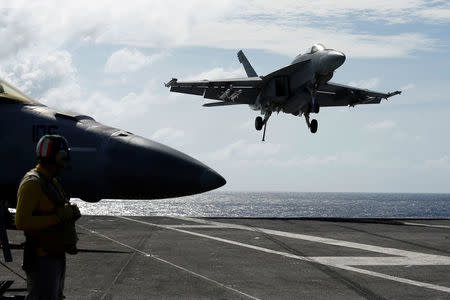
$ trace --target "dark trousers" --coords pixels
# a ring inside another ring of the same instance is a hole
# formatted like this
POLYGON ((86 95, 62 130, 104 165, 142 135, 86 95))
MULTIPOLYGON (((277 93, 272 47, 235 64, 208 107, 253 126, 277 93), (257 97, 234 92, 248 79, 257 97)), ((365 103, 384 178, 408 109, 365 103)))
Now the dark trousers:
POLYGON ((66 263, 65 255, 57 255, 37 256, 37 266, 36 270, 30 271, 26 271, 27 281, 27 287, 28 295, 26 299, 37 300, 45 299, 54 300, 63 299, 64 281, 65 277, 66 263))

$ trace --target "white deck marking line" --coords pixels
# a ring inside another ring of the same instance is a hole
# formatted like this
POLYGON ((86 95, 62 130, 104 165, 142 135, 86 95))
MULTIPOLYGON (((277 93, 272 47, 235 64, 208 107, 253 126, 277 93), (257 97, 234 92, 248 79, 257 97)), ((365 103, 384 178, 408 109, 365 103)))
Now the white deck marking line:
POLYGON ((420 226, 425 227, 442 228, 446 229, 450 229, 450 226, 442 225, 426 224, 421 223, 407 222, 401 222, 405 225, 420 226))
POLYGON ((400 277, 393 276, 364 269, 356 268, 349 266, 340 266, 340 268, 345 270, 352 271, 371 276, 386 279, 403 283, 417 286, 425 288, 432 289, 448 293, 450 293, 450 288, 442 286, 426 283, 408 279, 400 277))
POLYGON ((148 257, 152 257, 152 255, 128 245, 120 242, 109 237, 98 232, 94 230, 92 230, 82 225, 77 225, 79 224, 75 225, 91 233, 92 234, 96 235, 111 241, 122 246, 130 249, 141 254, 142 255, 148 257))
MULTIPOLYGON (((177 228, 200 228, 205 229, 212 228, 216 229, 219 228, 215 225, 167 225, 168 227, 177 228)), ((235 227, 225 226, 220 228, 231 229, 235 227)))
MULTIPOLYGON (((363 274, 408 284, 416 286, 435 290, 450 293, 450 289, 449 287, 426 283, 389 275, 348 266, 347 265, 335 264, 330 261, 322 260, 324 261, 316 260, 312 257, 299 256, 291 253, 279 251, 234 241, 199 233, 171 227, 167 225, 156 224, 121 216, 119 218, 147 225, 171 230, 213 240, 230 244, 255 250, 267 253, 280 255, 286 257, 306 261, 317 263, 363 274)), ((427 254, 412 252, 417 255, 410 257, 405 257, 411 259, 407 265, 414 265, 414 261, 418 258, 417 254, 423 256, 427 254)), ((375 260, 368 265, 377 265, 375 261, 376 257, 371 257, 375 260)), ((449 258, 445 256, 447 264, 450 264, 449 258)), ((398 259, 405 259, 403 256, 398 259)), ((203 219, 198 221, 204 221, 203 219)), ((360 244, 366 246, 368 245, 362 244, 360 244)))
POLYGON ((188 273, 194 276, 202 279, 209 282, 233 292, 250 299, 256 300, 260 300, 260 299, 248 294, 231 287, 215 280, 202 275, 183 267, 161 258, 146 252, 140 250, 109 237, 98 232, 85 227, 81 225, 76 225, 79 227, 95 235, 99 236, 117 244, 130 249, 146 257, 148 257, 158 261, 169 265, 175 268, 188 273))
MULTIPOLYGON (((225 223, 193 218, 179 217, 171 217, 173 218, 210 225, 216 225, 219 227, 225 226, 229 228, 233 228, 263 233, 271 235, 279 236, 327 244, 337 246, 352 248, 396 256, 417 257, 428 256, 430 255, 417 252, 398 249, 395 248, 383 247, 366 244, 351 242, 340 240, 309 235, 281 231, 235 224, 225 223)), ((448 256, 441 256, 443 258, 450 259, 448 256)))
POLYGON ((443 266, 450 265, 450 259, 448 258, 435 257, 431 255, 430 257, 372 257, 367 256, 362 257, 352 256, 318 257, 309 257, 312 259, 323 264, 338 265, 366 266, 370 265, 383 266, 407 266, 411 265, 420 266, 443 266))

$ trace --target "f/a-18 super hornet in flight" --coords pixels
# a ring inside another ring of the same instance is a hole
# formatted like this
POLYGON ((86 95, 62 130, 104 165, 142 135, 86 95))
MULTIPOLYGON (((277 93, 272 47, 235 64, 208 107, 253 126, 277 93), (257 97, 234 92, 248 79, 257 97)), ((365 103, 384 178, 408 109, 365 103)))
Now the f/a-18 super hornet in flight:
POLYGON ((307 53, 297 55, 292 63, 265 76, 258 76, 242 51, 237 52, 238 57, 249 78, 190 81, 181 82, 174 78, 164 85, 170 87, 169 91, 203 96, 204 98, 218 100, 218 102, 207 103, 202 106, 211 107, 244 104, 248 105, 254 110, 259 110, 264 117, 258 116, 255 120, 255 130, 260 130, 264 127, 263 141, 264 141, 266 125, 272 113, 280 111, 298 116, 304 115, 308 127, 312 133, 316 133, 318 126, 317 119, 310 120, 310 113, 319 113, 320 107, 339 106, 353 106, 361 104, 378 104, 382 100, 401 93, 399 90, 391 93, 384 93, 328 82, 333 76, 334 71, 344 63, 346 56, 341 52, 327 48, 321 44, 314 44, 307 53))
MULTIPOLYGON (((37 164, 35 151, 38 140, 45 134, 60 134, 67 139, 71 148, 69 165, 60 177, 69 198, 78 198, 90 202, 96 202, 102 199, 154 199, 183 196, 205 192, 222 186, 226 183, 225 179, 213 170, 192 157, 161 144, 125 131, 100 124, 89 116, 72 114, 54 110, 31 98, 4 81, 0 80, 0 151, 0 187, 2 195, 0 201, 0 241, 5 252, 7 241, 5 225, 6 206, 15 207, 17 190, 22 176, 37 164)), ((10 260, 11 256, 5 255, 6 260, 10 260)))

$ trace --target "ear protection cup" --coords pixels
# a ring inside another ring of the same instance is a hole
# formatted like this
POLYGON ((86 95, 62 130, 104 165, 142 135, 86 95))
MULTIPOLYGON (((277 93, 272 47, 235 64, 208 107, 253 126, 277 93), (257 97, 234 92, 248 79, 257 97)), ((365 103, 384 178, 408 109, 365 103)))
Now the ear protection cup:
POLYGON ((67 151, 65 150, 60 150, 56 153, 55 157, 55 161, 58 166, 63 167, 64 167, 66 163, 69 159, 69 156, 67 151))

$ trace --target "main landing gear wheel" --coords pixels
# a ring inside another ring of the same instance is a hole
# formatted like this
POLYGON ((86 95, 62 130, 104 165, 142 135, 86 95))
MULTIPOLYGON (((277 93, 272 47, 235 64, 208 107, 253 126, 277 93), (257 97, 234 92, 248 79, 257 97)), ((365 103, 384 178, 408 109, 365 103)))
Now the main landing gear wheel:
POLYGON ((260 131, 263 127, 264 123, 262 118, 263 117, 260 116, 256 117, 255 122, 255 126, 256 130, 260 131))
POLYGON ((315 119, 313 119, 310 124, 310 129, 311 133, 316 133, 318 128, 318 121, 315 119))

